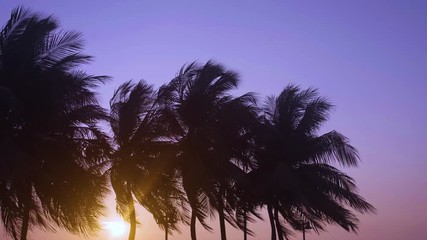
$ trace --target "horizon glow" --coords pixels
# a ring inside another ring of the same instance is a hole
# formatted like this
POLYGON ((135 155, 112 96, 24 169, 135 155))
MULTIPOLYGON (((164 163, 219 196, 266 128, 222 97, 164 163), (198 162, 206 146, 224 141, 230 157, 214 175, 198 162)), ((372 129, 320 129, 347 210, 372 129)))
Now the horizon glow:
MULTIPOLYGON (((279 93, 289 82, 299 84, 302 88, 315 87, 336 106, 323 131, 335 129, 344 134, 359 151, 362 162, 358 168, 344 170, 356 180, 362 196, 378 209, 377 215, 360 215, 360 229, 358 235, 344 231, 336 226, 329 226, 326 232, 307 234, 307 240, 378 239, 396 240, 407 239, 424 240, 427 219, 427 164, 425 150, 427 143, 427 78, 427 1, 315 1, 311 2, 287 1, 183 1, 173 2, 151 1, 94 1, 4 0, 0 3, 0 24, 4 25, 14 7, 21 5, 46 14, 54 14, 59 20, 62 28, 81 32, 86 40, 85 53, 95 57, 94 63, 80 68, 92 74, 113 76, 113 80, 100 88, 100 100, 105 108, 116 86, 130 79, 143 79, 157 87, 173 78, 183 64, 197 60, 203 63, 211 58, 240 73, 242 82, 236 94, 252 91, 258 93, 260 105, 265 96, 279 93)), ((164 234, 145 210, 138 207, 137 216, 140 223, 137 229, 137 239, 163 239, 164 234)), ((31 239, 59 239, 67 240, 90 239, 107 239, 110 233, 104 230, 89 238, 73 235, 58 229, 57 233, 45 233, 37 229, 30 234, 31 239)), ((249 225, 257 235, 249 239, 265 239, 270 237, 269 222, 265 219, 249 225)), ((219 239, 219 221, 213 217, 211 224, 214 229, 211 233, 197 226, 199 239, 219 239)), ((114 195, 105 200, 109 209, 102 221, 116 221, 114 195)), ((180 240, 189 239, 189 226, 181 226, 181 233, 175 233, 169 239, 180 240)), ((227 225, 228 239, 242 239, 241 232, 227 225)), ((301 233, 295 233, 294 239, 301 239, 301 233)), ((0 238, 8 240, 0 229, 0 238)), ((127 239, 128 229, 121 239, 127 239)))

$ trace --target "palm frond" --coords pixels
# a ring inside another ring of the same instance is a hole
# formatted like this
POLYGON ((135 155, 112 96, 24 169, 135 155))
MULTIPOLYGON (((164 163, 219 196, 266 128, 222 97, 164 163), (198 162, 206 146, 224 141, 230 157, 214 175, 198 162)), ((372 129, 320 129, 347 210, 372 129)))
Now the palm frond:
POLYGON ((299 122, 298 126, 296 130, 301 133, 307 135, 315 133, 322 124, 328 119, 329 111, 333 106, 325 99, 321 98, 318 98, 313 100, 306 105, 304 109, 304 114, 299 122))
POLYGON ((330 163, 337 162, 344 166, 358 166, 359 158, 357 150, 349 144, 349 142, 347 138, 341 134, 335 131, 331 131, 316 138, 312 139, 312 141, 307 149, 311 157, 310 161, 321 163, 330 163))

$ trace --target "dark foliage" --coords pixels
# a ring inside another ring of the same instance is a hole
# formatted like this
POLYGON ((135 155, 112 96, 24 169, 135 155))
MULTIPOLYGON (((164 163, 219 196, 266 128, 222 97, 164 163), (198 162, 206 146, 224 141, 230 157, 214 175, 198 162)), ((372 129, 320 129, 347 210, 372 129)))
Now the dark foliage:
POLYGON ((226 239, 226 223, 243 231, 245 240, 253 233, 247 224, 261 218, 259 210, 266 207, 272 231, 271 239, 287 239, 292 230, 299 231, 308 226, 318 232, 325 229, 327 224, 336 224, 348 231, 356 232, 358 220, 355 213, 372 213, 376 210, 360 196, 354 180, 335 166, 354 167, 358 165, 359 159, 357 151, 345 136, 336 131, 321 133, 321 127, 328 119, 332 104, 311 88, 303 90, 293 85, 287 86, 278 97, 268 97, 263 108, 258 107, 253 92, 234 97, 232 91, 237 89, 240 80, 238 74, 213 61, 201 65, 193 63, 183 66, 175 78, 157 90, 143 81, 136 83, 126 82, 117 89, 111 99, 109 114, 99 105, 96 98, 96 87, 109 79, 104 76, 92 76, 76 68, 92 59, 82 53, 82 41, 79 33, 58 30, 57 21, 51 16, 45 16, 17 7, 0 33, 0 215, 8 234, 15 239, 26 240, 28 232, 35 227, 53 231, 57 227, 76 233, 88 234, 98 229, 97 219, 102 213, 102 202, 109 182, 116 195, 117 211, 131 225, 129 239, 135 239, 137 222, 135 202, 147 209, 165 232, 165 239, 176 230, 181 222, 190 226, 192 240, 196 240, 196 220, 206 229, 211 230, 207 218, 218 216, 222 240, 226 239), (110 137, 97 126, 100 121, 106 121, 111 129, 110 137))
POLYGON ((81 53, 82 42, 79 34, 72 32, 60 32, 54 17, 45 17, 17 7, 12 13, 10 19, 0 32, 0 188, 1 195, 0 204, 1 216, 7 232, 15 239, 26 239, 28 230, 38 226, 52 231, 55 225, 73 232, 87 234, 98 228, 97 219, 103 209, 102 199, 106 191, 104 178, 97 166, 102 161, 108 148, 106 137, 97 127, 97 122, 107 116, 98 104, 95 95, 94 88, 105 81, 106 77, 89 75, 74 68, 91 59, 81 53))

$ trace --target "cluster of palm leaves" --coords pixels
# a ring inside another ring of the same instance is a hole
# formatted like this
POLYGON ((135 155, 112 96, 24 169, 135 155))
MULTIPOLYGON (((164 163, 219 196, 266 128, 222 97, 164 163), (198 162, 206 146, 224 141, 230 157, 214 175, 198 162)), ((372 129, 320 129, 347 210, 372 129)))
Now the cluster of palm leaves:
POLYGON ((195 63, 184 66, 173 80, 157 89, 142 81, 136 83, 126 82, 117 89, 111 99, 108 113, 96 101, 96 86, 108 79, 103 76, 93 76, 75 69, 92 58, 83 54, 80 34, 60 31, 54 17, 45 17, 18 7, 0 32, 0 212, 3 225, 13 239, 27 239, 28 231, 36 227, 52 231, 57 227, 76 233, 88 234, 98 229, 97 220, 102 213, 102 202, 110 184, 115 194, 118 213, 130 223, 129 239, 135 239, 137 220, 135 204, 141 205, 150 212, 167 237, 182 224, 190 225, 191 239, 196 240, 196 221, 210 231, 207 219, 218 215, 222 240, 226 239, 226 223, 242 230, 244 239, 252 234, 247 223, 261 218, 260 210, 267 209, 271 228, 271 239, 287 239, 292 229, 299 230, 302 222, 321 232, 327 224, 336 224, 349 231, 357 231, 357 217, 354 212, 367 213, 375 209, 359 195, 353 179, 332 165, 357 166, 359 159, 356 151, 344 136, 335 131, 319 135, 319 128, 327 120, 332 105, 313 89, 302 90, 289 84, 277 97, 270 97, 261 108, 252 93, 235 96, 231 92, 238 87, 239 75, 212 61, 202 65, 195 63), (108 123, 111 135, 98 126, 101 122, 108 123))
POLYGON ((106 160, 104 151, 108 151, 108 142, 106 136, 97 126, 98 121, 107 117, 104 111, 98 104, 93 89, 98 83, 102 83, 107 78, 100 76, 92 76, 74 69, 77 64, 88 62, 91 58, 81 53, 82 44, 79 33, 54 31, 58 28, 56 21, 51 17, 43 17, 20 8, 12 12, 11 17, 0 32, 0 202, 1 218, 6 229, 14 239, 25 239, 30 228, 37 227, 52 229, 55 225, 73 232, 86 234, 98 228, 97 219, 101 214, 103 197, 107 190, 105 177, 98 164, 106 160))

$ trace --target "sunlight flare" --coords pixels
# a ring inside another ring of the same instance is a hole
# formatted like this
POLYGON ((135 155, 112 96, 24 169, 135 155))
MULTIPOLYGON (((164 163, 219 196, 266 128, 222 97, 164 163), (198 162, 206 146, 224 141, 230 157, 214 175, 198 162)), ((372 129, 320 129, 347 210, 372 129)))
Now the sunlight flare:
POLYGON ((118 220, 109 221, 105 221, 101 224, 103 224, 103 229, 108 230, 110 234, 111 237, 120 237, 125 235, 127 231, 127 225, 123 220, 117 219, 118 220))

